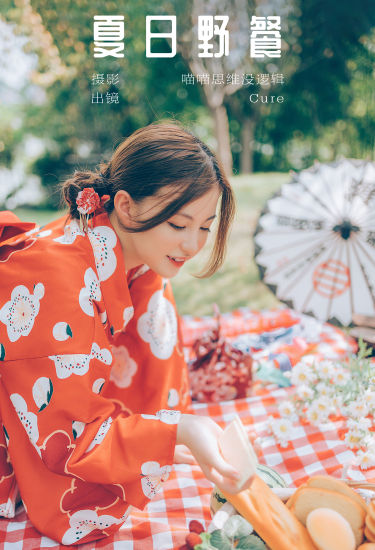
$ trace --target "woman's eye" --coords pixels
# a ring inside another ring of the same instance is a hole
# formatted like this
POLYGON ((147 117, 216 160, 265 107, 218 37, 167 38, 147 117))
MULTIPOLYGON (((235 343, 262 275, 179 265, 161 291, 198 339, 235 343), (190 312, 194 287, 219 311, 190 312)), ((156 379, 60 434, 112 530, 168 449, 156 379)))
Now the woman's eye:
POLYGON ((206 228, 203 227, 199 228, 203 231, 208 232, 210 232, 210 228, 206 228))
POLYGON ((179 226, 175 224, 171 223, 173 222, 168 222, 171 227, 177 230, 181 230, 185 229, 185 226, 179 226))

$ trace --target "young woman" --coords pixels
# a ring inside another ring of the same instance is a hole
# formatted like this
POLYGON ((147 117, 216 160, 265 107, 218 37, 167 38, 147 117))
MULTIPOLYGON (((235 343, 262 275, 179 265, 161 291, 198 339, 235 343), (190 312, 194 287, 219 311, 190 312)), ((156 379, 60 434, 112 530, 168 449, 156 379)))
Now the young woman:
POLYGON ((186 367, 183 356, 174 301, 168 279, 176 275, 183 264, 197 254, 205 243, 219 203, 218 228, 211 258, 203 276, 212 275, 223 262, 227 234, 234 210, 231 188, 216 158, 200 140, 175 124, 153 124, 137 131, 119 146, 108 164, 102 165, 99 172, 77 172, 62 185, 63 195, 69 206, 69 215, 48 225, 40 232, 24 231, 27 227, 4 215, 0 251, 0 357, 1 361, 0 406, 4 435, 0 448, 1 453, 0 514, 11 517, 18 489, 30 519, 38 530, 64 544, 77 544, 111 535, 125 520, 132 505, 143 508, 169 474, 172 463, 187 456, 183 446, 187 446, 208 479, 234 493, 238 473, 221 458, 217 441, 222 429, 210 419, 188 414, 189 397, 186 367))

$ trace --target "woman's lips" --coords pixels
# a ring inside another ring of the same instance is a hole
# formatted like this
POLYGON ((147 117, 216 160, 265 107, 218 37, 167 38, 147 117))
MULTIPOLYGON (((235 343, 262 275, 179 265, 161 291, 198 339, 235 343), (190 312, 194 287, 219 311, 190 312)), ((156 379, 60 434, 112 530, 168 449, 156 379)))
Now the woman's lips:
POLYGON ((168 255, 167 256, 167 257, 171 263, 175 266, 180 267, 185 263, 186 259, 187 258, 176 259, 168 255))

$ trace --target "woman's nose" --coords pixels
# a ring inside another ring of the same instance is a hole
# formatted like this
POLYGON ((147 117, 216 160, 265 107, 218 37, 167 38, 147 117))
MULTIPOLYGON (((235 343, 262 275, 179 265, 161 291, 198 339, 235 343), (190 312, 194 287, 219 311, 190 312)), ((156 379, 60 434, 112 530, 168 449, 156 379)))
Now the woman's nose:
POLYGON ((196 254, 200 249, 201 245, 200 246, 199 238, 198 234, 194 233, 190 233, 192 234, 186 235, 181 244, 181 249, 185 256, 192 256, 196 254))

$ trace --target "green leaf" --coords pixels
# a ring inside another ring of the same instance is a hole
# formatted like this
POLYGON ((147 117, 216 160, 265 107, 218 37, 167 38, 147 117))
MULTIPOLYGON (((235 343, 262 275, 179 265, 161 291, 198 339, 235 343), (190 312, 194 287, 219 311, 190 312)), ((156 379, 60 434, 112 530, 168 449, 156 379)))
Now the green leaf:
POLYGON ((67 334, 71 337, 73 336, 72 330, 70 326, 68 325, 67 324, 66 330, 67 334))
POLYGON ((53 393, 53 384, 51 379, 49 379, 50 387, 49 391, 47 393, 47 404, 49 404, 53 393))
POLYGON ((210 533, 203 532, 199 535, 202 539, 202 543, 195 545, 194 550, 217 550, 217 548, 211 545, 210 541, 211 537, 210 533))
POLYGON ((0 361, 3 361, 5 357, 5 348, 3 344, 0 344, 0 361))
POLYGON ((262 362, 256 372, 256 378, 259 380, 265 381, 276 384, 280 387, 287 387, 291 386, 290 380, 286 377, 284 375, 281 370, 272 366, 268 365, 262 362))
POLYGON ((222 530, 216 530, 211 533, 211 537, 210 541, 211 545, 218 549, 219 550, 232 550, 233 547, 230 540, 222 530))
POLYGON ((267 547, 263 540, 258 537, 259 536, 253 535, 252 534, 245 537, 240 538, 237 547, 236 545, 236 550, 265 550, 268 548, 267 547))
POLYGON ((200 544, 194 546, 194 550, 217 550, 217 548, 212 546, 209 542, 204 542, 200 544))
POLYGON ((223 530, 226 535, 230 538, 238 538, 245 537, 253 532, 253 526, 244 518, 237 514, 232 516, 227 519, 223 526, 223 530))
POLYGON ((210 542, 211 536, 211 534, 206 532, 202 532, 201 534, 200 532, 200 537, 201 537, 203 542, 208 542, 206 543, 210 542))
POLYGON ((5 437, 7 442, 9 442, 9 436, 7 431, 4 425, 3 424, 3 429, 5 437))

